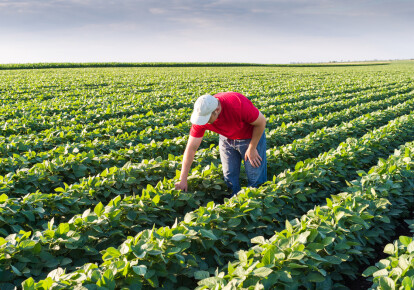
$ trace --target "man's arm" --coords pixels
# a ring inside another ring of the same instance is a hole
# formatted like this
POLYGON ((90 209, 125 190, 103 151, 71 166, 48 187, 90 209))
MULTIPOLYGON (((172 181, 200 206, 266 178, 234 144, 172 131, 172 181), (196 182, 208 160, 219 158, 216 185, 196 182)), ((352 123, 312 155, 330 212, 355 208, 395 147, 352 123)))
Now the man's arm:
POLYGON ((183 159, 182 168, 180 176, 180 182, 175 183, 175 189, 187 191, 188 187, 187 182, 187 178, 196 152, 200 145, 203 138, 199 138, 193 137, 190 134, 184 154, 183 159))
POLYGON ((266 120, 262 113, 260 111, 258 117, 254 122, 249 124, 254 125, 252 137, 248 148, 245 154, 245 161, 249 160, 253 167, 259 167, 261 163, 262 159, 259 154, 256 148, 265 129, 266 124, 266 120))

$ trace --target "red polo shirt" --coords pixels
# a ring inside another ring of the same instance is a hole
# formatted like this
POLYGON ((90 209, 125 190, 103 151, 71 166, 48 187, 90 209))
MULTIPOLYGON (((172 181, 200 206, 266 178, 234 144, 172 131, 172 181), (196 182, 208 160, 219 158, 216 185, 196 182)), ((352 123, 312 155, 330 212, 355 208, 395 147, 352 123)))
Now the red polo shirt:
POLYGON ((249 125, 258 119, 259 111, 252 103, 252 102, 243 95, 235 92, 225 92, 214 95, 220 102, 222 109, 218 117, 213 124, 197 125, 193 124, 190 131, 191 136, 199 138, 204 136, 205 130, 210 130, 231 139, 251 139, 254 126, 249 125))

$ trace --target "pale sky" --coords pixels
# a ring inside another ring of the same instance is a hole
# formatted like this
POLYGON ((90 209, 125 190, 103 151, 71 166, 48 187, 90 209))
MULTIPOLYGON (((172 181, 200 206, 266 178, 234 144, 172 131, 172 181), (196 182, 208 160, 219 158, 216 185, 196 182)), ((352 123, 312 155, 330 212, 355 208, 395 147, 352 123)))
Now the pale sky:
POLYGON ((0 63, 55 62, 215 62, 281 63, 387 59, 414 59, 414 0, 218 0, 41 0, 0 0, 0 63))

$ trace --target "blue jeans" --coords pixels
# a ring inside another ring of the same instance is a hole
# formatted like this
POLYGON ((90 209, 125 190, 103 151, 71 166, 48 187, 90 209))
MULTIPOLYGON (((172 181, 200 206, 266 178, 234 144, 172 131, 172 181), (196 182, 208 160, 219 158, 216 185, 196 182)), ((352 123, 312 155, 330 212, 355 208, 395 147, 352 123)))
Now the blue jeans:
MULTIPOLYGON (((251 140, 251 139, 232 140, 220 135, 219 140, 220 156, 222 164, 224 179, 226 183, 232 192, 232 196, 241 190, 239 177, 240 175, 241 161, 244 161, 245 155, 251 140)), ((256 168, 252 166, 249 160, 244 162, 249 187, 257 187, 261 184, 267 181, 267 171, 266 148, 266 137, 264 131, 263 134, 257 146, 257 150, 262 159, 260 166, 256 168)))

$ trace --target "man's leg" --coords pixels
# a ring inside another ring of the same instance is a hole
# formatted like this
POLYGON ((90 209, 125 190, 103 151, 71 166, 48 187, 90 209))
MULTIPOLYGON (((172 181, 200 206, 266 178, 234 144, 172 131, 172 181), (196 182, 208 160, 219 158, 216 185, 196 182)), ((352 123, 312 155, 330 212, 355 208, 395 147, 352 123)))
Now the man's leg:
POLYGON ((235 141, 231 140, 229 141, 220 134, 219 142, 220 156, 222 164, 224 179, 226 183, 231 190, 233 195, 240 191, 240 181, 239 181, 241 161, 241 154, 234 148, 234 144, 230 143, 235 141))
MULTIPOLYGON (((263 134, 257 146, 257 150, 262 159, 261 164, 260 166, 256 168, 251 165, 250 161, 246 161, 244 165, 245 167, 248 180, 248 186, 253 187, 257 187, 267 181, 267 170, 266 147, 266 139, 265 132, 263 132, 263 134)), ((245 151, 248 149, 246 148, 243 153, 243 157, 244 159, 245 151)))

